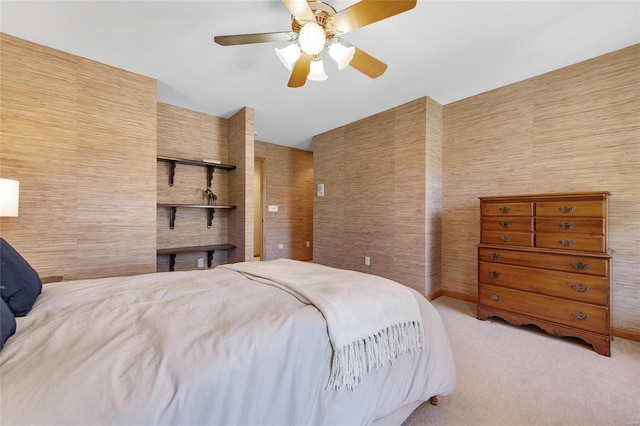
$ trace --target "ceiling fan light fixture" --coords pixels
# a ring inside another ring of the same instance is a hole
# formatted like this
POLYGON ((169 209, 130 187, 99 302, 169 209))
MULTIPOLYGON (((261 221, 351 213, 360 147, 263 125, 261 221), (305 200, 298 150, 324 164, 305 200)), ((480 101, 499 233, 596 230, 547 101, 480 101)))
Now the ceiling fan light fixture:
POLYGON ((294 65, 301 55, 301 50, 297 43, 295 43, 287 46, 287 47, 279 49, 278 48, 274 49, 277 56, 283 64, 288 70, 292 70, 294 65))
POLYGON ((307 77, 309 80, 316 81, 322 81, 327 79, 328 77, 324 70, 323 62, 322 59, 313 59, 310 64, 310 69, 309 73, 307 77))
POLYGON ((306 53, 310 55, 318 55, 323 49, 326 41, 326 37, 324 29, 321 26, 314 22, 309 22, 302 27, 299 33, 299 41, 301 49, 306 53))
POLYGON ((350 46, 348 47, 338 42, 332 42, 328 48, 328 52, 330 56, 338 65, 338 70, 343 70, 352 60, 355 53, 355 46, 350 46))

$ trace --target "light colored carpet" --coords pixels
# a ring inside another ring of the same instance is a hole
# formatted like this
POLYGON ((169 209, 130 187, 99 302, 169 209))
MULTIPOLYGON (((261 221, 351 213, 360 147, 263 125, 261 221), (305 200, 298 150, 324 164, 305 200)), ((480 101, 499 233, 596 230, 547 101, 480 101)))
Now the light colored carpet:
POLYGON ((612 341, 612 357, 605 357, 594 352, 589 345, 578 339, 552 337, 534 326, 515 327, 501 320, 492 318, 487 321, 476 320, 476 305, 447 297, 440 297, 433 302, 442 317, 449 336, 457 368, 457 388, 451 395, 439 397, 439 406, 423 403, 405 422, 405 426, 426 425, 640 425, 640 343, 618 338, 612 341))

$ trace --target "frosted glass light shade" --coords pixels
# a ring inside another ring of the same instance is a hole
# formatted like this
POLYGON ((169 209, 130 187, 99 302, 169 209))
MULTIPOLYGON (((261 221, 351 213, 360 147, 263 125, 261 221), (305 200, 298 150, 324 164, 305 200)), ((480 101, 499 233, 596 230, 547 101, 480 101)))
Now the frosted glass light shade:
POLYGON ((321 26, 313 22, 309 22, 302 27, 299 33, 299 41, 301 49, 306 53, 310 55, 315 55, 319 53, 323 50, 325 44, 326 38, 324 30, 321 26))
POLYGON ((316 81, 322 81, 328 78, 324 70, 323 62, 320 58, 320 60, 313 60, 310 65, 310 71, 307 77, 309 80, 316 81))
POLYGON ((328 51, 330 56, 338 65, 338 69, 341 70, 348 66, 353 57, 355 53, 355 47, 352 46, 348 47, 334 41, 329 47, 328 51))
POLYGON ((292 70, 294 65, 301 55, 300 47, 296 44, 291 44, 286 47, 279 49, 278 48, 274 49, 277 56, 283 64, 288 70, 292 70))
POLYGON ((19 199, 19 181, 0 178, 0 216, 9 217, 18 217, 19 199))

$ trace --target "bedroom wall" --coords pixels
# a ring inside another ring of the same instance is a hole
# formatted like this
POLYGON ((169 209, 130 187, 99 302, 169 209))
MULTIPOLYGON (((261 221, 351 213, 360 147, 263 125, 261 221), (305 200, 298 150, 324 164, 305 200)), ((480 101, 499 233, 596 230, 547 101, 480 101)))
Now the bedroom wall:
POLYGON ((255 141, 255 156, 265 159, 264 165, 266 173, 264 216, 265 260, 271 260, 281 258, 288 258, 298 260, 312 260, 313 256, 313 153, 306 151, 260 141, 255 141), (278 205, 278 212, 267 212, 267 205, 278 205), (283 244, 283 249, 278 248, 278 244, 283 244), (307 240, 310 246, 306 247, 307 240))
POLYGON ((0 50, 2 69, 0 85, 0 177, 20 180, 20 217, 0 219, 0 232, 31 264, 41 276, 63 275, 65 280, 153 272, 156 268, 155 250, 156 240, 156 80, 0 33, 0 50))
POLYGON ((314 196, 314 261, 326 265, 366 272, 393 279, 432 297, 437 296, 440 290, 440 267, 439 250, 440 230, 442 123, 442 107, 434 101, 425 97, 316 136, 313 141, 314 147, 313 163, 315 184, 325 184, 325 197, 314 196), (370 256, 371 266, 364 266, 364 256, 370 256))
MULTIPOLYGON (((157 103, 157 152, 159 156, 197 160, 218 160, 225 164, 229 164, 228 135, 228 120, 210 115, 163 103, 157 103)), ((179 209, 176 215, 175 227, 172 231, 169 227, 169 208, 157 208, 157 247, 162 248, 228 243, 229 212, 225 210, 216 211, 211 228, 207 228, 207 212, 203 209, 179 209)), ((177 164, 173 188, 168 185, 169 162, 157 162, 157 203, 178 203, 207 204, 208 200, 205 193, 208 183, 206 167, 183 164, 177 164)), ((217 202, 221 205, 229 205, 229 178, 235 171, 216 170, 213 175, 211 190, 218 196, 217 202)), ((199 257, 206 259, 206 252, 181 254, 176 257, 175 270, 197 269, 199 257)), ((227 263, 229 254, 227 251, 215 251, 212 266, 227 263)), ((157 261, 157 271, 169 271, 169 256, 158 256, 157 261)))
POLYGON ((254 159, 255 110, 251 108, 245 107, 229 118, 228 142, 229 146, 229 162, 237 167, 231 174, 229 184, 229 202, 237 207, 229 212, 229 243, 236 245, 236 249, 230 252, 229 262, 253 261, 254 253, 254 159))
POLYGON ((612 314, 614 335, 640 340, 640 180, 640 44, 447 105, 444 109, 444 159, 442 269, 443 293, 471 300, 476 300, 476 245, 479 241, 479 196, 591 191, 611 191, 609 245, 614 251, 612 272, 612 314))

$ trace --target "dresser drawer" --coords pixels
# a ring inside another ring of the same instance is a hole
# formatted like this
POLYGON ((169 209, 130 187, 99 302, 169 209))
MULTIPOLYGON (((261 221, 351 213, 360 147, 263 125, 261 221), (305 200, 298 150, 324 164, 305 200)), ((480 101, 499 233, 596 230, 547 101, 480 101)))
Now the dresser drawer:
POLYGON ((554 233, 558 233, 559 232, 564 234, 568 233, 604 235, 604 219, 598 218, 589 219, 579 218, 572 218, 569 220, 560 217, 556 218, 535 218, 535 229, 537 232, 554 233))
POLYGON ((522 251, 507 250, 484 248, 480 248, 478 252, 478 260, 487 262, 508 264, 535 267, 539 267, 547 269, 593 275, 607 277, 609 269, 609 263, 608 259, 567 254, 563 255, 522 251))
POLYGON ((535 244, 536 247, 557 249, 564 249, 580 251, 605 252, 605 236, 587 236, 571 234, 551 233, 543 233, 536 233, 535 244))
POLYGON ((542 201, 536 202, 535 211, 535 216, 549 216, 572 217, 603 217, 605 214, 605 205, 602 200, 582 201, 566 201, 542 201))
POLYGON ((499 231, 489 231, 481 230, 481 242, 485 244, 494 244, 511 245, 531 247, 533 246, 533 233, 529 232, 499 231))
POLYGON ((553 296, 576 300, 578 301, 603 305, 607 303, 608 278, 580 274, 510 265, 483 262, 479 262, 478 277, 480 283, 496 285, 553 296))
POLYGON ((478 300, 480 305, 512 312, 516 312, 537 318, 585 330, 603 334, 609 332, 608 327, 609 321, 608 308, 575 301, 568 300, 501 287, 484 284, 480 284, 478 300))
POLYGON ((533 216, 533 202, 509 202, 487 203, 483 202, 481 205, 481 216, 533 216))
POLYGON ((533 231, 533 219, 529 217, 516 217, 494 216, 484 217, 481 220, 481 230, 498 231, 504 230, 513 231, 525 231, 529 232, 533 231))

